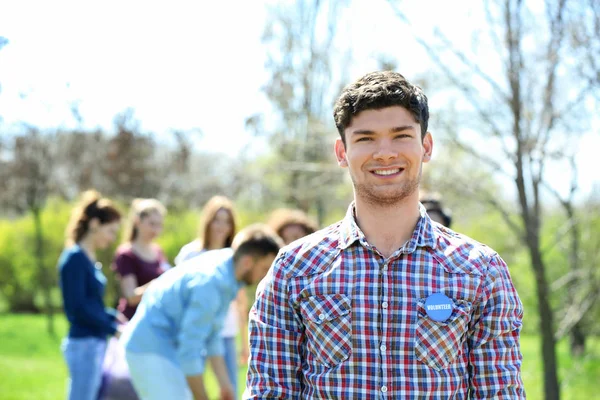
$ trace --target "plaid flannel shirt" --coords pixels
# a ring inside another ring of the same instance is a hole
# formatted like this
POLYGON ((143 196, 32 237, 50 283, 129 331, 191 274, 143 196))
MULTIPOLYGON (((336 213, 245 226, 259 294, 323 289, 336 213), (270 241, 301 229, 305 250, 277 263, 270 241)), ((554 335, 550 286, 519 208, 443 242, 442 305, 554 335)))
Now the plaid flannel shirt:
POLYGON ((490 248, 431 221, 421 205, 421 216, 409 241, 387 259, 368 243, 355 222, 353 204, 342 221, 292 244, 282 250, 260 288, 250 314, 250 356, 245 399, 511 399, 525 399, 520 373, 521 361, 519 334, 522 322, 522 305, 503 260, 490 248), (424 306, 427 296, 441 292, 452 300, 452 313, 446 321, 438 322, 429 317, 424 306))

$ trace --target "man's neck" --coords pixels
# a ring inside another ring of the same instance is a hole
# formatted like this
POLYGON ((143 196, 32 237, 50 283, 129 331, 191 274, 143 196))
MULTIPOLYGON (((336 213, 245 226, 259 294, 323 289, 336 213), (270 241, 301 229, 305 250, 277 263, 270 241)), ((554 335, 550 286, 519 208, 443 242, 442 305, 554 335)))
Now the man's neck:
POLYGON ((356 220, 358 225, 364 234, 369 244, 375 246, 380 253, 386 258, 388 258, 411 238, 420 216, 419 208, 417 199, 410 197, 394 205, 390 206, 374 206, 356 198, 356 220))

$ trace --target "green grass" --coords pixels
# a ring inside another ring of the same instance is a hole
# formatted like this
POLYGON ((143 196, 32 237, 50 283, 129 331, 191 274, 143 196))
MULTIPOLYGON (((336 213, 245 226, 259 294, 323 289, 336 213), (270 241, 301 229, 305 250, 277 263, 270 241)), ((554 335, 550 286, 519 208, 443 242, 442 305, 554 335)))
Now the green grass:
MULTIPOLYGON (((57 337, 53 338, 46 333, 46 321, 44 316, 0 314, 0 397, 4 400, 23 400, 28 399, 47 400, 57 400, 65 397, 67 370, 60 351, 60 343, 67 330, 67 325, 63 315, 58 315, 55 321, 57 337)), ((589 340, 587 355, 578 359, 572 359, 569 354, 567 342, 562 341, 558 347, 558 353, 563 396, 563 400, 596 399, 598 380, 600 376, 600 338, 589 340)), ((542 367, 540 356, 539 340, 537 336, 522 336, 523 374, 528 399, 542 399, 542 367)), ((212 398, 218 398, 218 389, 213 376, 209 371, 206 383, 212 398)), ((245 368, 239 368, 239 386, 241 392, 245 383, 245 368)))
MULTIPOLYGON (((53 400, 64 399, 66 395, 66 381, 68 373, 60 348, 62 339, 68 331, 67 322, 62 314, 56 316, 55 323, 56 338, 51 337, 47 332, 46 316, 24 314, 0 314, 0 400, 53 400)), ((212 398, 217 399, 219 394, 218 386, 211 370, 206 373, 206 381, 207 389, 212 398)), ((242 393, 245 383, 246 368, 240 368, 238 378, 238 388, 242 393)))

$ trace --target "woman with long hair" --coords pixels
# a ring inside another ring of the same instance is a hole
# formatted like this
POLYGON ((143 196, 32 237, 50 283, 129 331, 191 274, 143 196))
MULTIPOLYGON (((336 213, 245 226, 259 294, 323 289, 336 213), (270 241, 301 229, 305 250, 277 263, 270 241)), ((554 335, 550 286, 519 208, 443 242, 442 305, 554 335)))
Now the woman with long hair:
MULTIPOLYGON (((165 207, 156 199, 135 199, 132 203, 128 222, 124 230, 124 240, 117 250, 113 261, 112 268, 115 272, 120 285, 121 297, 117 308, 129 320, 134 316, 143 294, 150 283, 170 267, 162 250, 155 241, 162 231, 164 217, 166 213, 165 207)), ((138 397, 132 384, 129 371, 126 364, 124 350, 119 342, 110 340, 103 368, 103 376, 99 400, 119 399, 124 400, 137 400, 138 397)))
POLYGON ((102 365, 107 343, 107 336, 112 335, 119 336, 120 332, 117 322, 117 310, 106 309, 103 302, 106 280, 102 272, 102 266, 96 259, 96 251, 107 247, 117 239, 121 216, 110 200, 103 198, 95 191, 86 191, 79 204, 73 209, 70 222, 67 228, 65 248, 58 261, 59 279, 65 313, 69 322, 69 334, 63 341, 62 348, 69 372, 68 399, 75 400, 95 400, 101 383, 102 365))
POLYGON ((166 258, 161 248, 155 241, 162 231, 164 218, 166 211, 165 207, 156 199, 136 199, 132 202, 129 220, 125 231, 123 244, 117 249, 112 268, 117 274, 119 280, 122 297, 119 301, 118 309, 129 319, 133 317, 143 294, 148 285, 170 267, 166 258))
MULTIPOLYGON (((199 238, 183 246, 175 260, 176 265, 193 258, 203 252, 231 247, 233 239, 236 233, 236 218, 233 203, 227 198, 223 196, 214 196, 207 203, 202 211, 202 217, 199 229, 199 238)), ((231 303, 221 332, 225 349, 224 357, 229 377, 234 387, 234 393, 237 393, 237 364, 236 336, 238 332, 241 334, 242 344, 240 359, 247 363, 248 354, 247 317, 248 311, 246 290, 242 288, 238 293, 236 299, 231 303)))

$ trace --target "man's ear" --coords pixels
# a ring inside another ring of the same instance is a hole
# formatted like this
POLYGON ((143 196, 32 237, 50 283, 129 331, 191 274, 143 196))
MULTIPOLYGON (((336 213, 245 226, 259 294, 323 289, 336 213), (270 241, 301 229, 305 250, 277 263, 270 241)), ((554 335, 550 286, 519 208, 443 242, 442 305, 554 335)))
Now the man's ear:
POLYGON ((423 140, 422 144, 424 153, 423 156, 423 162, 429 162, 431 159, 433 147, 433 141, 432 136, 430 132, 427 132, 424 137, 423 140))
POLYGON ((335 142, 334 149, 337 160, 340 167, 347 167, 348 165, 346 158, 346 153, 345 146, 341 139, 339 137, 335 142))
POLYGON ((245 273, 250 270, 253 266, 253 257, 248 254, 244 255, 242 255, 239 259, 237 263, 236 269, 242 273, 245 273))

